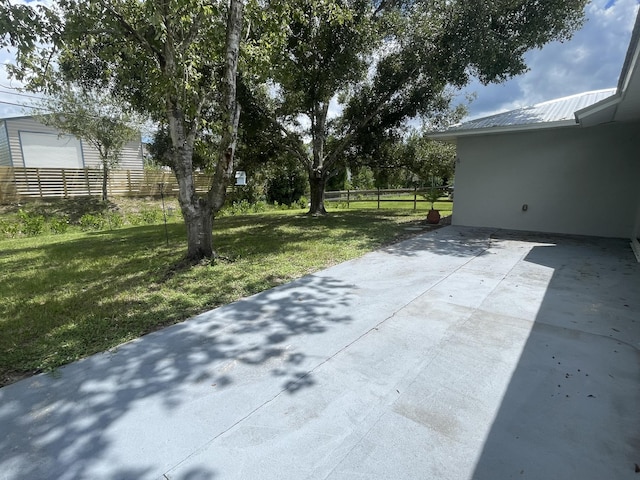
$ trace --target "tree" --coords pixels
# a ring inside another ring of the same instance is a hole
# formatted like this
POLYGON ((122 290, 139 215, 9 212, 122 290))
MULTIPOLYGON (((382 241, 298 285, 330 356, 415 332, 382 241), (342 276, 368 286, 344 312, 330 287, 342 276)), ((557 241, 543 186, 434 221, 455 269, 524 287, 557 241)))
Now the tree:
POLYGON ((8 0, 0 0, 0 12, 21 19, 17 26, 5 25, 0 38, 18 48, 17 62, 9 72, 33 90, 55 90, 53 66, 57 65, 62 76, 88 89, 104 89, 117 98, 127 102, 138 111, 167 126, 171 140, 170 155, 179 187, 179 201, 187 229, 187 259, 193 262, 213 255, 213 216, 224 204, 226 189, 233 177, 234 158, 240 109, 236 96, 236 88, 244 5, 242 0, 217 1, 201 0, 61 0, 52 8, 32 9, 10 5, 8 0), (220 134, 212 184, 207 194, 201 197, 195 190, 192 161, 195 143, 201 132, 216 124, 220 134), (22 25, 35 27, 32 31, 22 25))
MULTIPOLYGON (((326 182, 343 155, 358 142, 361 146, 371 137, 398 137, 405 121, 418 116, 431 117, 450 110, 452 97, 449 87, 462 88, 473 75, 485 83, 502 81, 527 70, 523 55, 530 49, 540 47, 549 41, 567 39, 583 20, 583 8, 588 0, 484 0, 462 1, 428 0, 286 0, 290 20, 282 50, 272 57, 273 108, 265 107, 264 112, 277 127, 282 140, 308 171, 311 194, 310 215, 325 215, 324 192, 326 182), (342 103, 342 110, 331 118, 329 111, 342 103)), ((279 5, 285 0, 271 0, 268 5, 279 5)))
POLYGON ((102 179, 102 200, 107 201, 109 172, 118 165, 122 149, 129 142, 140 136, 140 130, 141 122, 130 113, 126 111, 125 107, 116 103, 113 98, 101 93, 78 90, 68 84, 56 90, 55 96, 46 98, 40 106, 45 113, 38 116, 39 121, 87 142, 93 146, 99 153, 102 165, 103 174, 102 179))
POLYGON ((404 142, 402 146, 402 154, 405 164, 408 169, 415 177, 418 183, 422 186, 443 186, 450 182, 454 175, 456 152, 455 145, 430 139, 426 136, 426 132, 413 131, 404 142))

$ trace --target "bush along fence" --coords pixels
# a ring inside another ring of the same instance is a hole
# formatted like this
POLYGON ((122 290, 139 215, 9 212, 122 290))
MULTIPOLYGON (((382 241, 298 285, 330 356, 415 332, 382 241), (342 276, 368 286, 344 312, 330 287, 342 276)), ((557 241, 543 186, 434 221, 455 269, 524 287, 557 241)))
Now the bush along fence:
MULTIPOLYGON (((352 203, 365 202, 377 202, 377 208, 380 209, 382 204, 386 202, 401 203, 413 203, 413 210, 417 210, 418 203, 430 203, 432 201, 425 199, 424 195, 431 189, 420 189, 416 188, 410 189, 378 189, 374 190, 357 190, 329 191, 325 193, 325 201, 330 202, 339 202, 346 205, 347 209, 352 203)), ((452 202, 452 197, 450 191, 445 187, 436 187, 440 194, 437 203, 452 202)))
MULTIPOLYGON (((75 169, 0 167, 0 204, 6 204, 33 199, 43 199, 100 196, 102 192, 102 170, 93 168, 75 169)), ((108 196, 130 196, 135 197, 160 196, 162 190, 165 195, 178 195, 178 185, 175 177, 172 172, 142 170, 114 170, 109 172, 108 185, 108 196)), ((213 176, 199 173, 194 176, 197 191, 205 193, 208 189, 213 176)))

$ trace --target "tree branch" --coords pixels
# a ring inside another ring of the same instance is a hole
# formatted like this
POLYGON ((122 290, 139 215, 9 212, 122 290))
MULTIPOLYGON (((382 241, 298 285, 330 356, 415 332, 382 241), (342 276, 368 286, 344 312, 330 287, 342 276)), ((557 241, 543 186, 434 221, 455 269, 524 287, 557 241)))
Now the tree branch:
POLYGON ((114 9, 110 3, 104 0, 99 1, 109 13, 116 19, 118 24, 123 28, 130 38, 134 40, 144 48, 146 49, 162 63, 165 61, 163 52, 150 43, 147 38, 146 38, 139 32, 118 12, 114 9))

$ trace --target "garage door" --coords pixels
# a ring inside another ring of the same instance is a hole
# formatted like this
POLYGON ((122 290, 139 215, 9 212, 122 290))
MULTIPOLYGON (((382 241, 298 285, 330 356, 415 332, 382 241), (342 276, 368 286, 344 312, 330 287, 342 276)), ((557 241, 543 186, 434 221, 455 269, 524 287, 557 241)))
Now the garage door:
POLYGON ((27 132, 20 131, 19 135, 25 167, 36 168, 84 168, 81 145, 79 140, 72 136, 59 136, 54 134, 27 132))

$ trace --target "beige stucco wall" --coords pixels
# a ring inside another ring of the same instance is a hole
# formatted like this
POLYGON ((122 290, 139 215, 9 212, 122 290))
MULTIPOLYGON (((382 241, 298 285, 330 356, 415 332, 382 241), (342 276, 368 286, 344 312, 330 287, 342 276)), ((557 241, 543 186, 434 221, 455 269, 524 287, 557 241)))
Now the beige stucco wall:
POLYGON ((520 230, 630 238, 634 234, 640 202, 640 134, 640 124, 621 124, 617 123, 588 128, 562 128, 476 137, 463 137, 458 139, 458 160, 456 168, 453 223, 459 225, 495 227, 520 230), (526 204, 527 210, 521 208, 526 204))

